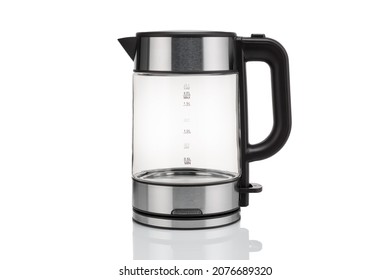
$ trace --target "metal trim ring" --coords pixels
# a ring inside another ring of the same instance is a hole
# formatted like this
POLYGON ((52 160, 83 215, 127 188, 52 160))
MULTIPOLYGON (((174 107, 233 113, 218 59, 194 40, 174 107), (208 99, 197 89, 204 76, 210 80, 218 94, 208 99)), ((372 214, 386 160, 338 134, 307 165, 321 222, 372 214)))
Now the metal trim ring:
POLYGON ((211 215, 225 213, 239 208, 239 193, 237 192, 238 186, 238 181, 229 182, 220 184, 201 186, 177 186, 155 185, 137 181, 133 179, 133 207, 142 211, 158 215, 171 215, 174 209, 199 209, 203 215, 211 215))
POLYGON ((235 37, 230 36, 230 34, 211 37, 212 33, 207 36, 202 36, 196 33, 191 36, 191 33, 185 34, 178 33, 174 35, 161 35, 160 37, 143 35, 137 35, 137 46, 135 58, 135 66, 134 70, 139 72, 158 71, 177 73, 187 73, 217 71, 236 71, 236 66, 234 62, 235 37))
POLYGON ((217 227, 228 225, 236 222, 240 220, 240 211, 238 210, 228 215, 224 215, 206 219, 172 219, 149 216, 142 215, 142 214, 137 212, 133 212, 133 217, 134 221, 150 226, 163 228, 178 229, 201 229, 217 227))

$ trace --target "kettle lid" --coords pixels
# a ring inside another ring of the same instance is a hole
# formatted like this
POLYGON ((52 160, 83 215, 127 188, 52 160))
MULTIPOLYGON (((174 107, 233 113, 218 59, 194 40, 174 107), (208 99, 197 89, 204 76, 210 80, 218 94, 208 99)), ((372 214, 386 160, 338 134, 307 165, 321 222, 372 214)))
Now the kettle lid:
POLYGON ((141 72, 160 72, 183 73, 223 72, 230 71, 235 71, 234 54, 234 47, 236 34, 232 32, 208 31, 153 31, 151 32, 140 32, 130 40, 126 38, 119 39, 120 42, 135 62, 134 71, 141 72), (127 41, 132 43, 131 48, 126 45, 127 41))
POLYGON ((136 33, 136 37, 237 37, 236 33, 232 32, 214 31, 150 31, 146 32, 138 32, 136 33))

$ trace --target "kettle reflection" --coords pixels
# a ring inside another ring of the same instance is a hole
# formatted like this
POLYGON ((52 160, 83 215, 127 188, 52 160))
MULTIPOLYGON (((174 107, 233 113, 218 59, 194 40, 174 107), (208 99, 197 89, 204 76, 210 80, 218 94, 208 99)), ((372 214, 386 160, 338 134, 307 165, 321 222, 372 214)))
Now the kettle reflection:
POLYGON ((249 260, 250 252, 259 252, 262 248, 262 243, 256 240, 249 240, 249 231, 245 228, 241 228, 239 222, 228 226, 210 229, 196 230, 169 230, 149 227, 133 222, 133 260, 209 260, 249 260))

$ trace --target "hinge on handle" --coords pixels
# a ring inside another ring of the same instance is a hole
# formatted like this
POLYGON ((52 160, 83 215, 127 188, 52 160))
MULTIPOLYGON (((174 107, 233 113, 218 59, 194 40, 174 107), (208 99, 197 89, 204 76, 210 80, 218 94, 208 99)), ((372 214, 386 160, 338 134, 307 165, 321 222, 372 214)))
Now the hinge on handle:
POLYGON ((262 191, 262 185, 261 185, 257 183, 250 183, 248 188, 240 188, 238 189, 239 193, 258 193, 262 191))

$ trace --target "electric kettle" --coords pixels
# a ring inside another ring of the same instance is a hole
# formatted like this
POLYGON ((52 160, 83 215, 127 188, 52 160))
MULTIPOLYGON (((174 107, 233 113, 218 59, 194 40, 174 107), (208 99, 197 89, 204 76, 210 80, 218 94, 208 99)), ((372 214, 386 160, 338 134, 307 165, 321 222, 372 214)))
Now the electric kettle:
POLYGON ((249 163, 270 157, 280 150, 288 139, 291 127, 291 115, 288 58, 286 51, 278 42, 261 34, 253 34, 250 38, 238 37, 235 33, 225 32, 186 32, 142 32, 133 37, 122 38, 118 41, 134 61, 133 88, 133 149, 132 166, 133 188, 133 219, 142 224, 163 228, 196 229, 216 227, 231 224, 240 219, 240 207, 248 206, 250 193, 262 192, 261 184, 249 183, 249 163), (271 132, 261 143, 253 144, 248 143, 248 130, 246 65, 247 61, 262 61, 270 66, 272 91, 273 125, 271 132))

